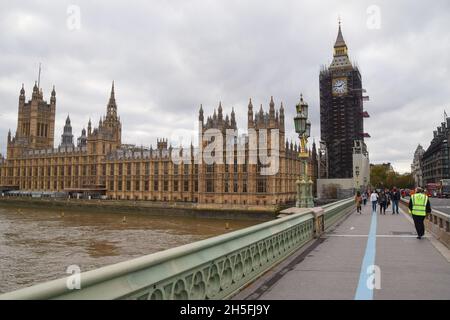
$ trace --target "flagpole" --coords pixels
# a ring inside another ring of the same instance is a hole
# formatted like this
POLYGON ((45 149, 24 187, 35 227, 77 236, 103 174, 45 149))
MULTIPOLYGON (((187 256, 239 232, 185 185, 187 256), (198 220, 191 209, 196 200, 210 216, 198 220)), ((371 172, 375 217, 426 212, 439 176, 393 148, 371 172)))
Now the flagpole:
POLYGON ((38 80, 38 88, 40 88, 40 83, 41 69, 41 63, 39 63, 39 67, 38 80))

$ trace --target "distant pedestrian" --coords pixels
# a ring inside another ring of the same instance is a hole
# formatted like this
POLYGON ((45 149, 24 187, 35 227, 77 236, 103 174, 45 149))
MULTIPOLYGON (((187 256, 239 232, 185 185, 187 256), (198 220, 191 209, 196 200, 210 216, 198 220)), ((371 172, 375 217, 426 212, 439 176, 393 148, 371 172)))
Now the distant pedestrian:
POLYGON ((376 213, 378 198, 378 194, 374 191, 376 190, 373 190, 371 196, 370 195, 370 200, 372 204, 372 210, 375 214, 376 213))
POLYGON ((424 192, 422 188, 418 187, 415 193, 411 196, 409 204, 409 211, 412 215, 417 233, 417 239, 421 239, 424 236, 425 232, 424 220, 425 220, 427 214, 431 213, 431 205, 428 196, 424 192))
POLYGON ((392 205, 392 214, 399 214, 399 203, 401 196, 401 194, 399 190, 395 187, 394 188, 391 193, 392 205))
POLYGON ((367 202, 367 198, 368 198, 366 190, 362 195, 363 205, 366 206, 367 202))
POLYGON ((385 192, 383 191, 381 191, 379 197, 378 196, 378 201, 380 208, 380 214, 384 214, 385 216, 386 212, 387 202, 387 197, 385 192))
POLYGON ((357 213, 359 213, 361 214, 362 209, 361 211, 362 198, 361 193, 358 191, 355 197, 355 202, 357 209, 357 213))
POLYGON ((391 193, 389 189, 387 189, 385 190, 386 198, 386 209, 388 209, 391 203, 391 197, 392 197, 391 193))

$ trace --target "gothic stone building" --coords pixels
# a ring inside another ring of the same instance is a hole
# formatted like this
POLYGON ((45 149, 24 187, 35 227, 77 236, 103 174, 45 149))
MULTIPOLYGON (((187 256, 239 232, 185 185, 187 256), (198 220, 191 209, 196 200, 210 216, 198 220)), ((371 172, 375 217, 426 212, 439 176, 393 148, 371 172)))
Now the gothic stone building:
MULTIPOLYGON (((53 87, 49 104, 44 100, 42 92, 35 83, 31 100, 25 103, 25 91, 23 87, 20 92, 17 128, 14 137, 8 132, 7 149, 7 158, 0 158, 0 185, 4 189, 12 189, 43 192, 64 192, 73 196, 84 195, 105 195, 110 199, 119 199, 177 202, 192 202, 201 204, 259 206, 294 203, 296 195, 296 181, 301 172, 298 156, 299 148, 296 144, 285 142, 285 120, 283 104, 276 112, 273 99, 271 99, 268 112, 264 112, 262 107, 254 114, 251 99, 248 108, 248 128, 258 132, 262 129, 279 129, 279 169, 276 174, 267 176, 261 175, 261 163, 252 164, 248 162, 250 148, 245 143, 245 159, 238 161, 235 152, 234 160, 227 164, 208 164, 196 161, 199 148, 190 147, 176 151, 185 157, 182 163, 172 162, 172 148, 166 139, 158 139, 156 148, 146 148, 122 144, 121 137, 121 122, 118 116, 113 83, 106 114, 100 119, 97 127, 93 129, 90 119, 86 130, 84 128, 75 146, 70 119, 67 117, 60 145, 54 149, 54 138, 56 99, 56 93, 53 87)), ((199 136, 212 127, 224 133, 226 129, 237 129, 234 109, 231 116, 224 116, 221 104, 216 112, 205 120, 202 106, 199 113, 199 136)), ((266 146, 258 144, 257 148, 267 148, 270 155, 270 140, 266 146)), ((316 172, 315 165, 311 165, 311 173, 316 172)))

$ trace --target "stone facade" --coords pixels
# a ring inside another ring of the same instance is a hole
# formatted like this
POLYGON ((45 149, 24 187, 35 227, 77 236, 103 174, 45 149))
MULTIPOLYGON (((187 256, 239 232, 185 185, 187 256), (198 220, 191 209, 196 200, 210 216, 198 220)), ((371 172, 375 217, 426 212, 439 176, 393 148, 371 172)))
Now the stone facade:
POLYGON ((425 151, 421 145, 418 145, 418 146, 414 154, 413 162, 411 166, 411 172, 413 176, 415 182, 415 186, 418 187, 424 186, 423 181, 423 176, 421 166, 422 168, 422 158, 425 151))
POLYGON ((450 118, 446 118, 446 122, 442 122, 440 126, 433 132, 433 138, 428 149, 423 153, 421 167, 423 178, 423 185, 430 183, 439 183, 441 179, 450 179, 450 174, 449 167, 450 169, 449 148, 448 140, 450 137, 450 118))
MULTIPOLYGON (((199 133, 202 143, 199 147, 189 147, 175 151, 184 158, 180 164, 173 159, 173 149, 166 139, 158 139, 156 148, 147 148, 121 144, 121 122, 118 116, 113 83, 106 115, 100 119, 97 127, 93 129, 90 119, 87 130, 83 129, 75 147, 69 117, 67 118, 61 145, 56 149, 53 144, 56 94, 53 88, 50 105, 43 100, 42 93, 35 84, 32 99, 25 104, 25 92, 22 87, 19 99, 19 120, 15 136, 8 135, 7 159, 0 157, 0 186, 13 189, 32 191, 67 192, 73 196, 84 195, 105 195, 111 199, 119 199, 179 202, 191 202, 203 204, 258 206, 294 203, 296 195, 296 181, 301 172, 297 144, 285 141, 285 122, 283 104, 277 111, 272 97, 269 104, 269 111, 264 113, 262 105, 254 115, 251 99, 248 106, 248 129, 258 133, 263 130, 279 130, 279 151, 276 157, 279 161, 279 170, 274 175, 262 175, 261 170, 264 166, 259 163, 253 164, 248 161, 253 152, 259 153, 262 148, 269 154, 273 154, 270 132, 266 143, 258 142, 256 151, 250 147, 248 134, 236 138, 235 149, 238 142, 243 140, 244 152, 240 155, 235 151, 229 163, 208 164, 198 160, 202 150, 209 145, 203 136, 211 129, 219 130, 226 141, 226 129, 237 130, 235 111, 224 117, 221 103, 217 111, 205 120, 202 106, 199 112, 199 133)), ((314 179, 317 175, 317 157, 314 149, 310 169, 314 179)))

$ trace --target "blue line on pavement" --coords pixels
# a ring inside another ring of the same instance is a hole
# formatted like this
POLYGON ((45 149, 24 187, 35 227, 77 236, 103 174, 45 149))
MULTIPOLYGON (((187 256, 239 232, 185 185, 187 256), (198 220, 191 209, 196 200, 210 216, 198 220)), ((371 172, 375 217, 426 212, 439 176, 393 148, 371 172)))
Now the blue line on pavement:
POLYGON ((369 277, 372 277, 372 275, 367 273, 369 267, 375 265, 376 247, 377 216, 376 210, 372 215, 370 229, 369 233, 364 257, 361 269, 359 281, 357 289, 354 300, 373 300, 373 289, 368 287, 367 284, 369 277))

